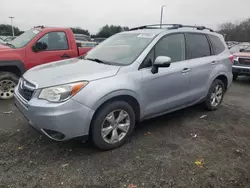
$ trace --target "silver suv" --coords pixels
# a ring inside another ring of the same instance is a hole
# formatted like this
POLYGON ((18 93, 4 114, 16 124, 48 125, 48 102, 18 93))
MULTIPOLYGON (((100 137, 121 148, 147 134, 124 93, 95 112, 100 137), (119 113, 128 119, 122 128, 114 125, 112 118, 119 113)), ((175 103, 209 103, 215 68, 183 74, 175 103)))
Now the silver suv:
POLYGON ((122 145, 133 131, 136 122, 154 117, 190 106, 203 101, 208 110, 216 110, 221 103, 225 92, 232 82, 232 68, 233 58, 230 54, 222 36, 205 27, 174 25, 151 25, 136 28, 114 35, 90 51, 86 56, 52 63, 35 67, 24 74, 15 90, 15 101, 16 105, 34 128, 54 140, 62 141, 78 137, 83 138, 89 136, 97 148, 106 150, 113 149, 122 145))

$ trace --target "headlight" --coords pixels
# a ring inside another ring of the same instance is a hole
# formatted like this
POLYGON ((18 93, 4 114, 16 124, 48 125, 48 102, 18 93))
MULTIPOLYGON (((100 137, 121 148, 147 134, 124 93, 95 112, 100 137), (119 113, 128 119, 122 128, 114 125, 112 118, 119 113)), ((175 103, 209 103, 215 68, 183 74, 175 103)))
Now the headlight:
POLYGON ((235 56, 232 57, 234 57, 234 61, 238 61, 239 57, 235 56))
POLYGON ((238 64, 239 59, 240 58, 236 56, 232 56, 234 57, 234 61, 233 64, 238 64))
POLYGON ((85 81, 84 82, 80 82, 68 84, 56 86, 48 88, 46 88, 42 89, 41 93, 40 93, 38 98, 47 100, 51 102, 61 102, 66 100, 73 96, 79 91, 83 88, 89 83, 85 81))

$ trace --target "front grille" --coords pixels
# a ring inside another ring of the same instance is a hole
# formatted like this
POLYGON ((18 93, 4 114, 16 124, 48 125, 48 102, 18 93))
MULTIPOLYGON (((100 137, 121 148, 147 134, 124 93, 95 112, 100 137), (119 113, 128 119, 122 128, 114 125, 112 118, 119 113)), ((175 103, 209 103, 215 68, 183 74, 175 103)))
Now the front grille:
POLYGON ((22 97, 28 101, 30 101, 31 98, 34 92, 35 91, 33 91, 26 89, 21 89, 19 86, 19 92, 22 97))
POLYGON ((250 57, 249 59, 247 58, 239 58, 239 64, 244 65, 249 65, 250 67, 250 57))
POLYGON ((27 81, 22 79, 21 79, 19 83, 18 90, 19 93, 22 97, 28 101, 30 101, 34 92, 35 86, 27 81))

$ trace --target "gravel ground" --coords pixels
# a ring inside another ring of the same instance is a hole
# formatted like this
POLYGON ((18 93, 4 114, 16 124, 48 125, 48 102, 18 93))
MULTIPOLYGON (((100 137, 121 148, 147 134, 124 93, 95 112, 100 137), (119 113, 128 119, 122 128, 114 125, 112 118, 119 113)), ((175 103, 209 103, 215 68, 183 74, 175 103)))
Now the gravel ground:
POLYGON ((216 112, 207 112, 199 105, 164 116, 140 123, 137 127, 129 142, 120 148, 112 151, 102 152, 94 148, 91 144, 72 141, 61 143, 52 141, 34 131, 14 106, 12 101, 1 101, 0 110, 0 188, 17 187, 49 188, 53 187, 94 188, 111 188, 176 187, 186 187, 190 188, 203 187, 223 187, 227 188, 234 187, 250 187, 250 123, 249 119, 250 111, 250 79, 244 78, 233 84, 226 96, 222 105, 216 112))

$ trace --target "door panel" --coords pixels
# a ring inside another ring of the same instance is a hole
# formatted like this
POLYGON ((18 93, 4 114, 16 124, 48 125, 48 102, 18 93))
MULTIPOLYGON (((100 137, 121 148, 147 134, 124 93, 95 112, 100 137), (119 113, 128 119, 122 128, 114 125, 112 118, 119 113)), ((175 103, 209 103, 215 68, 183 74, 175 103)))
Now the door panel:
POLYGON ((42 64, 60 60, 71 58, 76 56, 76 52, 72 49, 68 43, 68 41, 66 33, 62 31, 58 32, 51 32, 44 35, 36 42, 42 42, 47 44, 47 49, 43 51, 35 52, 31 48, 27 48, 26 55, 28 64, 28 68, 29 68, 42 64))
POLYGON ((159 68, 159 72, 156 74, 152 74, 150 68, 144 69, 141 70, 143 78, 142 91, 143 100, 145 104, 145 109, 144 113, 146 117, 154 114, 161 113, 165 111, 180 107, 186 104, 189 101, 187 101, 189 85, 189 73, 181 73, 186 66, 186 61, 179 62, 173 63, 167 68, 159 68))
POLYGON ((199 100, 203 98, 207 95, 207 83, 208 81, 214 66, 213 64, 212 66, 212 62, 216 62, 216 60, 215 56, 211 56, 211 57, 200 58, 191 60, 187 62, 190 69, 189 75, 190 83, 189 94, 190 92, 190 99, 191 103, 199 100))
POLYGON ((207 93, 207 83, 215 65, 217 61, 216 60, 216 56, 212 56, 212 54, 211 47, 207 38, 206 35, 201 34, 197 33, 188 33, 187 35, 186 33, 187 55, 187 60, 188 58, 187 64, 188 68, 190 68, 189 76, 190 80, 190 89, 189 87, 190 99, 191 103, 199 100, 205 97, 207 93))
POLYGON ((142 88, 142 93, 141 95, 144 101, 145 107, 144 116, 151 116, 162 113, 166 111, 178 108, 184 106, 188 103, 189 77, 189 70, 186 63, 185 58, 185 41, 184 34, 180 33, 172 34, 162 37, 150 52, 142 64, 143 69, 141 69, 143 79, 142 88), (158 73, 154 74, 151 71, 152 64, 156 58, 160 56, 166 56, 171 58, 171 63, 170 67, 166 68, 159 68, 158 73))

